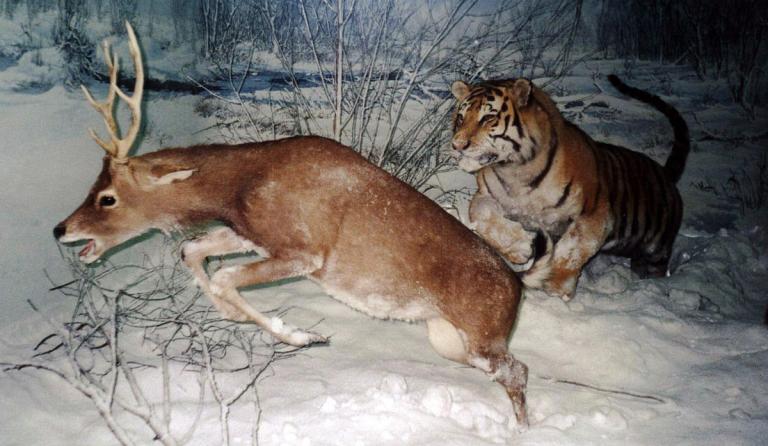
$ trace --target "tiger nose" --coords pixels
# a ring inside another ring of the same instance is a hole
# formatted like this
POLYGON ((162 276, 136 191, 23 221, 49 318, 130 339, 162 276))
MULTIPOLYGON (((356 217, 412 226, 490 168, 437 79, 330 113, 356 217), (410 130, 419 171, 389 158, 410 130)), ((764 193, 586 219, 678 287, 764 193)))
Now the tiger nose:
POLYGON ((53 235, 56 240, 60 239, 61 237, 65 235, 66 231, 66 227, 64 223, 60 223, 54 227, 53 231, 53 235))
POLYGON ((462 151, 466 149, 469 145, 470 143, 468 140, 464 139, 458 139, 454 138, 452 141, 452 145, 455 151, 462 151))

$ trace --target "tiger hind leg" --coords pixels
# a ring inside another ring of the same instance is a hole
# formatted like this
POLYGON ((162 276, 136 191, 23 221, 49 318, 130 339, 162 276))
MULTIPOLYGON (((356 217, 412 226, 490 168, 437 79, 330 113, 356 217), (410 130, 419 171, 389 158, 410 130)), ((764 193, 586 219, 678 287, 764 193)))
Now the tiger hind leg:
POLYGON ((668 267, 670 259, 670 255, 666 255, 660 258, 652 258, 645 256, 631 258, 631 270, 642 279, 665 277, 668 273, 668 267))

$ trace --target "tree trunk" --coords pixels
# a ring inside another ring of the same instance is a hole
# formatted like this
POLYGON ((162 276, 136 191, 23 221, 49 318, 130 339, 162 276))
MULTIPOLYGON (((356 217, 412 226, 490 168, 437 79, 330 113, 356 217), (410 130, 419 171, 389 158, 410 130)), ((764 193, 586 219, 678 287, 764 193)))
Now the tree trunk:
POLYGON ((344 0, 337 0, 337 42, 336 57, 335 80, 335 102, 333 127, 334 139, 341 143, 341 129, 343 86, 343 41, 345 24, 344 9, 344 0))

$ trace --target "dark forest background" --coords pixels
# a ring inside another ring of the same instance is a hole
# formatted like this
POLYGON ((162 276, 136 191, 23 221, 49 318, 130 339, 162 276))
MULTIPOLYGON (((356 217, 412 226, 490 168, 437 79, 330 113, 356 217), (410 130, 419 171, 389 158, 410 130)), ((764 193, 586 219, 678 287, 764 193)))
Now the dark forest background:
POLYGON ((596 12, 596 44, 605 57, 617 57, 626 59, 655 60, 661 63, 689 63, 701 79, 710 77, 727 79, 734 100, 749 109, 766 101, 766 73, 768 57, 768 2, 761 0, 735 0, 727 1, 705 0, 600 0, 596 12))
MULTIPOLYGON (((609 59, 625 78, 633 79, 633 68, 641 63, 684 67, 702 81, 717 84, 744 110, 746 119, 754 119, 768 99, 768 2, 761 0, 497 0, 166 0, 0 0, 0 14, 19 24, 23 34, 14 45, 0 45, 0 52, 16 51, 17 55, 56 47, 67 67, 65 83, 72 87, 106 79, 98 44, 104 38, 123 34, 125 20, 135 24, 150 70, 149 89, 177 89, 207 92, 221 100, 217 106, 201 105, 201 115, 216 113, 222 128, 231 133, 231 140, 261 140, 296 134, 317 134, 331 137, 363 153, 367 158, 420 189, 450 161, 444 149, 453 102, 447 86, 453 81, 527 76, 546 88, 587 60, 609 59), (191 60, 173 66, 165 60, 191 60)), ((130 71, 120 76, 130 83, 130 71)), ((112 41, 125 45, 120 37, 112 41)))
MULTIPOLYGON (((466 8, 456 8, 457 12, 478 17, 511 12, 502 18, 514 20, 514 12, 533 25, 546 26, 550 33, 536 41, 540 50, 553 44, 572 45, 570 38, 579 37, 580 50, 598 49, 602 57, 657 61, 663 63, 690 64, 701 78, 720 78, 729 80, 734 100, 748 108, 766 101, 765 75, 768 59, 768 2, 760 0, 559 0, 399 2, 391 1, 371 2, 347 0, 346 8, 351 8, 347 34, 375 34, 377 23, 389 20, 395 22, 420 4, 428 6, 463 4, 466 8), (395 10, 399 14, 386 14, 395 10)), ((57 11, 58 21, 53 37, 72 61, 80 62, 86 71, 91 65, 95 46, 84 29, 85 22, 90 16, 108 17, 115 33, 122 33, 123 20, 139 21, 152 33, 153 24, 164 17, 173 21, 174 36, 165 36, 169 43, 194 41, 201 57, 217 62, 228 60, 242 42, 256 42, 260 48, 278 52, 280 44, 292 50, 292 57, 311 58, 311 51, 303 35, 303 10, 309 14, 319 47, 333 48, 337 25, 334 9, 323 6, 326 2, 317 0, 170 0, 163 2, 145 2, 138 0, 0 0, 0 12, 11 18, 23 4, 25 13, 30 15, 53 10, 57 11)), ((499 43, 511 29, 491 19, 490 24, 499 28, 485 33, 499 43)), ((531 28, 514 40, 521 43, 525 34, 536 34, 531 28)))

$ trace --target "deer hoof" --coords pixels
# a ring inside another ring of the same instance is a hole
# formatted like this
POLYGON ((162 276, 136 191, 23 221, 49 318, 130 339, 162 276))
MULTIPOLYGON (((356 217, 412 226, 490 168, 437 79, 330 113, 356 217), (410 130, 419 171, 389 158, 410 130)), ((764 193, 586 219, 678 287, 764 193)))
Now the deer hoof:
POLYGON ((272 333, 276 338, 285 343, 297 347, 304 347, 312 344, 327 343, 328 339, 322 335, 312 332, 303 330, 284 323, 278 318, 273 318, 271 322, 272 333))

